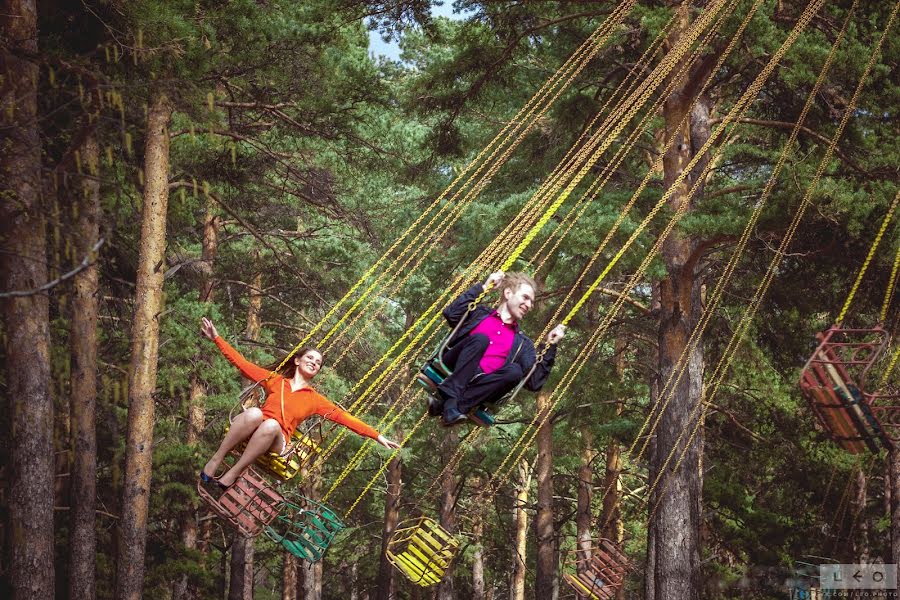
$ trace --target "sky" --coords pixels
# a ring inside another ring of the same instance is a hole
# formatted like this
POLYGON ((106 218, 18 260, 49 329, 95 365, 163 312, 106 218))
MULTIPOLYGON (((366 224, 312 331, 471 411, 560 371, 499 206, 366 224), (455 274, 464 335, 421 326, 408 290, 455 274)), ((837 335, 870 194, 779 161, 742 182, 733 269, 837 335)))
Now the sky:
MULTIPOLYGON (((381 55, 393 60, 399 60, 400 48, 396 41, 385 43, 377 31, 369 31, 369 51, 376 56, 381 55)), ((462 19, 466 15, 453 13, 453 0, 443 0, 443 4, 439 6, 433 2, 431 6, 431 14, 434 16, 442 16, 454 19, 462 19)))

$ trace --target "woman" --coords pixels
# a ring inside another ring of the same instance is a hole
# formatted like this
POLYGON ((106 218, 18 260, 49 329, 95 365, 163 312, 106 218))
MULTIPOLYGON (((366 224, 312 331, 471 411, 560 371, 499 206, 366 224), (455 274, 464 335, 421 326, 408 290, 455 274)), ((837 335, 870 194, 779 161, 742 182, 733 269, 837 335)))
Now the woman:
POLYGON ((371 427, 334 404, 316 392, 309 384, 322 367, 322 355, 315 349, 304 349, 295 355, 285 375, 276 374, 269 378, 270 370, 258 366, 248 361, 219 336, 213 323, 204 317, 201 324, 201 333, 215 343, 226 358, 248 379, 260 382, 268 394, 262 408, 249 408, 234 419, 219 448, 200 473, 200 480, 205 483, 217 482, 220 487, 226 488, 232 485, 247 466, 267 451, 283 454, 296 427, 311 415, 316 414, 347 427, 360 435, 372 438, 385 447, 392 449, 399 448, 399 444, 387 439, 371 427), (244 440, 248 440, 246 448, 237 463, 216 480, 215 473, 225 456, 231 449, 244 440))

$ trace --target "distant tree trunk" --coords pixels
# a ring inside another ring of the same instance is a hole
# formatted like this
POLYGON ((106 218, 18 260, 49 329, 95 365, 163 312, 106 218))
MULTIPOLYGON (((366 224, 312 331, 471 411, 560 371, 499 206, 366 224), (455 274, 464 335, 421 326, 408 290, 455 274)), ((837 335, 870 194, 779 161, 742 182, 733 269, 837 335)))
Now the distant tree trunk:
MULTIPOLYGON (((684 430, 693 430, 695 411, 701 399, 704 362, 700 343, 687 356, 687 366, 666 408, 660 407, 662 417, 656 430, 657 449, 650 470, 652 481, 662 472, 655 501, 650 506, 650 527, 654 533, 655 567, 647 576, 655 576, 655 597, 660 600, 678 599, 695 600, 699 597, 699 573, 700 549, 702 424, 697 435, 679 442, 678 438, 684 430), (663 462, 672 448, 676 448, 675 460, 664 468, 663 462), (683 462, 675 466, 684 449, 683 462)), ((659 381, 664 384, 678 368, 678 362, 697 323, 702 310, 696 251, 700 243, 676 230, 664 241, 661 253, 667 269, 667 276, 660 283, 659 344, 659 381)), ((696 87, 697 74, 694 81, 682 76, 664 105, 666 140, 674 134, 674 141, 664 154, 664 186, 669 190, 691 159, 709 137, 709 99, 702 98, 692 106, 690 88, 696 87)), ((689 192, 702 167, 702 163, 678 185, 668 203, 673 211, 684 203, 694 204, 689 192)), ((667 41, 673 46, 689 25, 689 12, 685 4, 680 10, 680 18, 667 41)), ((661 391, 657 402, 665 402, 665 395, 661 391)))
MULTIPOLYGON (((96 262, 73 278, 73 294, 71 315, 71 352, 73 368, 71 381, 72 451, 70 506, 70 538, 69 599, 95 598, 96 528, 96 475, 97 453, 96 430, 98 286, 99 278, 96 262)), ((83 179, 80 192, 74 204, 77 211, 75 245, 76 257, 90 256, 92 248, 99 238, 100 186, 98 177, 99 146, 94 135, 90 134, 79 149, 90 176, 83 179)))
MULTIPOLYGON (((229 589, 229 600, 252 599, 253 595, 253 545, 252 541, 235 534, 232 547, 229 589)), ((253 341, 257 340, 260 333, 261 296, 254 297, 252 291, 248 304, 245 337, 253 341)), ((293 567, 293 575, 283 574, 284 578, 293 578, 296 592, 292 599, 302 597, 302 582, 299 578, 300 565, 297 560, 283 563, 283 569, 289 569, 293 567)), ((261 276, 259 272, 255 277, 255 282, 261 281, 261 276)), ((305 470, 302 475, 306 475, 305 470)))
POLYGON ((515 539, 513 551, 513 569, 510 590, 510 600, 525 600, 526 561, 527 543, 527 514, 526 507, 528 500, 528 494, 531 482, 531 469, 527 461, 521 460, 519 464, 519 480, 515 495, 514 521, 515 539))
POLYGON ((890 496, 890 520, 891 542, 891 551, 890 562, 896 564, 900 564, 900 451, 895 449, 888 453, 888 485, 890 496))
MULTIPOLYGON (((214 210, 215 204, 211 197, 207 197, 201 260, 196 266, 199 274, 198 285, 199 302, 211 304, 213 293, 213 274, 214 260, 217 252, 218 220, 214 210)), ((198 370, 206 369, 209 353, 198 350, 194 357, 194 364, 199 366, 191 376, 187 410, 187 422, 186 442, 190 447, 199 443, 201 433, 205 427, 205 414, 203 400, 206 396, 206 387, 198 370)), ((196 550, 198 545, 198 526, 196 512, 194 506, 188 506, 181 520, 181 540, 186 550, 196 550)), ((184 600, 195 595, 189 589, 188 575, 184 574, 178 580, 173 591, 173 600, 184 600)))
POLYGON ((540 427, 537 434, 537 459, 536 468, 537 490, 537 510, 534 523, 535 537, 537 545, 535 592, 536 597, 555 600, 558 593, 556 586, 558 561, 556 546, 553 505, 553 448, 552 444, 553 426, 549 416, 550 406, 548 393, 544 392, 538 394, 537 404, 539 413, 544 417, 544 422, 540 427))
MULTIPOLYGON (((472 600, 485 600, 484 558, 483 521, 481 516, 477 516, 476 521, 473 526, 473 540, 474 546, 472 572, 472 600)), ((480 489, 480 485, 474 484, 475 489, 480 489)))
POLYGON ((850 535, 853 546, 853 556, 854 562, 861 563, 868 563, 870 558, 870 550, 868 536, 868 528, 867 517, 865 513, 867 501, 867 487, 868 473, 861 467, 857 470, 856 479, 856 497, 854 500, 854 513, 851 526, 850 535))
MULTIPOLYGON (((600 520, 598 530, 600 536, 621 544, 624 533, 620 507, 621 499, 621 449, 614 439, 609 439, 606 456, 606 470, 602 487, 604 494, 600 520)), ((625 339, 620 335, 615 342, 615 372, 619 382, 624 382, 625 366, 624 354, 625 350, 625 339)), ((619 398, 616 402, 616 415, 621 415, 625 403, 619 398)))
POLYGON ((168 197, 169 145, 168 129, 173 108, 165 93, 154 92, 149 109, 144 160, 145 186, 143 197, 141 237, 136 286, 129 373, 129 400, 125 460, 124 494, 119 530, 117 582, 117 600, 139 600, 142 596, 145 559, 145 548, 152 469, 154 406, 153 396, 157 378, 159 334, 159 317, 163 307, 163 283, 166 237, 166 221, 168 197))
MULTIPOLYGON (((323 592, 323 561, 319 561, 315 563, 311 563, 307 561, 301 561, 300 566, 300 573, 302 581, 301 600, 322 600, 323 592)), ((321 496, 321 481, 317 476, 311 479, 307 479, 304 484, 306 497, 318 502, 321 496)))
POLYGON ((252 538, 246 538, 235 532, 231 550, 230 578, 228 600, 252 600, 254 589, 254 574, 253 565, 254 547, 252 538))
MULTIPOLYGON (((50 391, 49 340, 49 302, 46 293, 0 299, 5 339, 5 387, 12 437, 10 445, 9 531, 12 556, 10 574, 14 597, 20 600, 54 598, 53 492, 53 407, 50 391)), ((0 13, 0 36, 5 41, 0 50, 0 126, 3 132, 3 143, 0 147, 0 258, 0 292, 33 290, 47 283, 46 227, 41 198, 41 143, 37 123, 37 98, 38 62, 20 56, 37 54, 36 3, 32 0, 6 0, 0 13)))
POLYGON ((298 577, 297 579, 298 560, 294 555, 288 552, 282 552, 283 563, 282 564, 282 600, 297 600, 298 596, 298 577))
MULTIPOLYGON (((450 533, 456 533, 456 507, 458 478, 454 468, 446 473, 441 483, 440 525, 450 533)), ((439 585, 437 596, 438 600, 456 600, 457 595, 455 589, 452 571, 447 573, 439 585)), ((458 429, 451 429, 445 438, 442 450, 444 465, 451 459, 459 444, 458 429)))
POLYGON ((593 463, 596 453, 592 446, 592 434, 589 427, 581 427, 582 450, 580 456, 580 463, 578 471, 576 517, 576 545, 579 573, 583 571, 583 566, 590 557, 593 536, 592 527, 592 517, 593 463))
POLYGON ((387 482, 387 491, 385 499, 385 504, 381 554, 377 582, 375 600, 391 600, 395 595, 394 569, 387 557, 387 545, 398 524, 401 495, 402 469, 402 462, 399 455, 390 461, 386 472, 387 482))

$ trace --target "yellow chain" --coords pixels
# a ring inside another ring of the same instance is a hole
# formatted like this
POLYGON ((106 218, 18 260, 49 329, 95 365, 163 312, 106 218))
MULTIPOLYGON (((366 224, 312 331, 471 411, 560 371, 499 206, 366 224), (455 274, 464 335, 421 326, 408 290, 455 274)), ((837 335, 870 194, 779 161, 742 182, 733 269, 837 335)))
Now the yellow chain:
POLYGON ((861 268, 836 321, 836 325, 840 325, 844 320, 861 282, 887 228, 900 199, 900 192, 898 192, 884 218, 866 257, 861 268))
MULTIPOLYGON (((790 241, 797 229, 804 213, 810 203, 812 195, 832 156, 850 116, 855 110, 859 97, 887 34, 893 25, 900 3, 895 3, 887 25, 873 50, 864 72, 846 109, 839 125, 831 140, 824 156, 820 162, 813 180, 810 185, 785 237, 751 303, 750 309, 744 313, 740 324, 733 335, 728 347, 718 363, 707 399, 698 404, 695 409, 703 408, 699 419, 697 419, 690 437, 672 471, 677 472, 693 439, 697 434, 708 410, 726 374, 737 348, 740 344, 758 310, 790 241)), ((680 444, 682 435, 674 445, 651 488, 655 488, 674 454, 680 444)))
MULTIPOLYGON (((884 300, 880 314, 880 322, 885 323, 887 318, 887 314, 897 282, 898 270, 900 270, 900 244, 898 244, 898 248, 894 260, 889 278, 884 300)), ((895 208, 900 196, 900 190, 895 197, 894 202, 895 208)))
MULTIPOLYGON (((700 160, 718 140, 729 125, 748 108, 751 100, 756 97, 778 63, 814 15, 810 5, 802 15, 786 40, 749 87, 722 122, 688 164, 663 196, 662 202, 667 202, 677 188, 692 171, 700 160)), ((619 297, 585 348, 591 348, 599 339, 598 332, 605 331, 611 321, 613 316, 624 303, 625 293, 638 283, 638 279, 649 266, 652 259, 658 251, 663 241, 667 237, 686 210, 688 202, 682 202, 664 230, 657 239, 653 247, 630 280, 623 295, 619 297)), ((576 361, 566 374, 559 388, 553 392, 552 396, 557 398, 550 404, 549 415, 562 398, 573 380, 587 359, 587 354, 583 350, 576 361)), ((710 160, 704 166, 688 196, 692 196, 703 181, 707 172, 714 161, 710 160)), ((502 470, 514 453, 510 452, 501 466, 491 478, 491 482, 506 475, 502 470)), ((528 440, 528 445, 537 436, 537 429, 532 422, 515 445, 520 446, 528 429, 534 429, 528 440)), ((823 0, 816 0, 815 4, 820 6, 823 0)), ((525 447, 520 454, 524 454, 525 447)))
POLYGON ((633 451, 635 443, 641 439, 645 440, 637 456, 643 456, 649 442, 650 436, 644 434, 650 420, 655 414, 655 420, 650 428, 651 432, 655 431, 660 420, 684 374, 688 364, 688 358, 699 342, 722 296, 741 255, 746 247, 752 232, 787 160, 788 155, 796 140, 830 68, 839 46, 842 41, 852 17, 855 7, 855 1, 835 41, 799 116, 768 180, 745 228, 735 250, 723 274, 719 279, 698 324, 693 330, 689 339, 664 385, 660 390, 657 397, 662 406, 651 413, 642 425, 629 452, 633 451))

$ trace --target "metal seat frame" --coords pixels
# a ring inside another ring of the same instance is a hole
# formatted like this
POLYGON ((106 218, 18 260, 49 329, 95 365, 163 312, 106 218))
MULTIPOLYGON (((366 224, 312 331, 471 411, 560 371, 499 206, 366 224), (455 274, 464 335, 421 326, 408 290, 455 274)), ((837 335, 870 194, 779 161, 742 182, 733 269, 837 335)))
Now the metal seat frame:
POLYGON ((614 542, 605 538, 601 538, 588 549, 572 550, 564 564, 563 580, 582 598, 593 600, 610 600, 615 598, 617 591, 621 586, 628 571, 631 567, 630 561, 614 542))
POLYGON ((900 409, 897 405, 897 395, 885 392, 868 393, 865 387, 868 374, 887 344, 889 337, 886 331, 879 326, 869 329, 849 329, 833 326, 818 336, 819 344, 801 371, 799 384, 820 424, 832 440, 850 453, 857 454, 868 450, 874 453, 879 453, 878 441, 887 449, 893 448, 893 441, 882 425, 879 416, 884 416, 892 425, 893 433, 900 433, 900 423, 896 423, 896 417, 900 409))
POLYGON ((391 564, 400 571, 413 583, 424 588, 439 583, 449 570, 460 549, 460 542, 436 522, 428 517, 422 517, 405 520, 398 525, 387 544, 386 556, 391 564))

